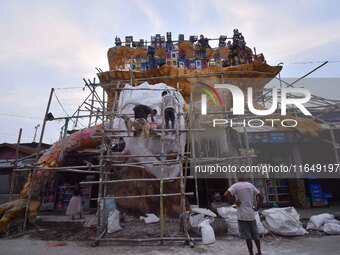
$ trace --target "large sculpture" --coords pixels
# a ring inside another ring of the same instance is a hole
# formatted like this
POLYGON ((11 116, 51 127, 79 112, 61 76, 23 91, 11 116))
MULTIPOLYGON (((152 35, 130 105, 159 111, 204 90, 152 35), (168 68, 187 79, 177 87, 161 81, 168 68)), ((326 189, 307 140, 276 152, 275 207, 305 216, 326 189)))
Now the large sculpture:
MULTIPOLYGON (((242 84, 237 84, 237 78, 261 78, 258 84, 251 84, 257 89, 262 89, 266 83, 278 74, 282 70, 281 66, 270 66, 264 63, 264 59, 258 59, 254 57, 253 62, 247 61, 241 65, 231 66, 236 57, 240 57, 236 54, 243 47, 247 56, 252 52, 245 44, 231 45, 217 49, 212 49, 206 45, 194 45, 188 41, 179 42, 178 52, 192 58, 204 50, 204 57, 212 58, 216 55, 226 58, 230 57, 230 63, 225 67, 220 66, 208 67, 202 70, 182 69, 174 66, 164 65, 158 68, 146 72, 130 71, 123 71, 124 65, 134 57, 147 57, 147 51, 143 48, 132 48, 128 46, 119 46, 109 49, 108 56, 110 71, 98 73, 98 77, 108 95, 107 109, 112 109, 115 96, 121 92, 122 83, 118 86, 106 86, 113 81, 132 81, 133 85, 140 84, 141 80, 147 79, 149 84, 164 83, 175 89, 179 88, 184 100, 188 103, 190 99, 190 85, 202 82, 212 84, 221 83, 224 78, 235 78, 235 85, 242 86, 242 84)), ((33 175, 29 175, 18 199, 4 204, 0 206, 0 232, 6 231, 11 220, 24 217, 27 208, 29 221, 34 223, 40 207, 41 193, 46 184, 56 173, 52 170, 42 170, 38 168, 51 168, 61 166, 69 153, 95 147, 101 144, 100 131, 104 125, 100 125, 95 127, 83 129, 70 135, 64 140, 58 141, 38 159, 38 166, 33 175)), ((132 214, 138 215, 148 212, 159 213, 159 198, 117 200, 117 205, 120 210, 132 214)), ((159 190, 159 182, 154 182, 147 186, 134 182, 128 185, 117 184, 109 191, 116 196, 143 194, 157 194, 159 190)), ((143 169, 129 166, 117 171, 115 178, 119 179, 159 177, 156 169, 151 167, 143 169)), ((175 197, 165 198, 165 213, 169 215, 178 215, 180 211, 180 197, 175 197)), ((178 193, 180 190, 178 181, 164 183, 164 193, 178 193)), ((155 49, 155 57, 162 58, 166 56, 166 48, 155 49)), ((133 145, 129 148, 127 139, 127 148, 122 155, 132 155, 133 145)), ((139 160, 127 157, 128 162, 139 160)), ((179 152, 173 149, 167 152, 179 152)), ((137 141, 131 140, 132 145, 137 141)))

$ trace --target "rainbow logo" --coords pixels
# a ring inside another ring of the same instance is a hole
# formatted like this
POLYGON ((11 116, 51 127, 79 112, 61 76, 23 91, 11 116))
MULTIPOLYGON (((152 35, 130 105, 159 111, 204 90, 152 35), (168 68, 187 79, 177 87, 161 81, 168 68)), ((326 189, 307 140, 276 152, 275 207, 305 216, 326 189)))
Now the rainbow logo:
POLYGON ((204 87, 200 89, 209 96, 213 102, 216 108, 218 108, 218 104, 216 100, 217 99, 221 108, 223 105, 222 100, 220 96, 214 87, 211 86, 207 84, 202 82, 198 82, 199 84, 204 86, 204 87))

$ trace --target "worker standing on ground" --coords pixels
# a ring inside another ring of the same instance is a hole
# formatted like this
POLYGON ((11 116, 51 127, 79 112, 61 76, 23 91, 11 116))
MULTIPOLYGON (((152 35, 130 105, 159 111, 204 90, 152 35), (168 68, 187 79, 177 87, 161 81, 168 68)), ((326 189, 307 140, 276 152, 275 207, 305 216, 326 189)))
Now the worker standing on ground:
POLYGON ((157 114, 157 110, 155 109, 153 109, 148 106, 140 104, 141 105, 136 105, 133 109, 135 117, 135 120, 139 118, 142 119, 143 119, 147 122, 148 115, 152 116, 151 117, 151 121, 154 122, 154 120, 153 116, 157 114))
POLYGON ((163 91, 162 94, 163 99, 162 102, 162 107, 165 107, 161 109, 163 114, 164 112, 164 116, 166 125, 166 129, 169 129, 169 121, 171 121, 172 129, 174 129, 175 119, 175 112, 174 105, 175 107, 174 101, 175 99, 173 95, 172 95, 167 91, 163 91))
POLYGON ((250 255, 253 255, 253 247, 252 240, 254 240, 258 251, 256 255, 262 255, 261 251, 260 240, 259 236, 256 222, 255 217, 255 212, 261 208, 263 201, 263 196, 256 187, 252 184, 246 181, 242 178, 239 178, 239 182, 232 185, 223 195, 229 200, 234 200, 237 207, 237 215, 239 231, 240 238, 246 240, 248 250, 250 255), (254 200, 255 196, 258 200, 257 206, 254 205, 254 200))

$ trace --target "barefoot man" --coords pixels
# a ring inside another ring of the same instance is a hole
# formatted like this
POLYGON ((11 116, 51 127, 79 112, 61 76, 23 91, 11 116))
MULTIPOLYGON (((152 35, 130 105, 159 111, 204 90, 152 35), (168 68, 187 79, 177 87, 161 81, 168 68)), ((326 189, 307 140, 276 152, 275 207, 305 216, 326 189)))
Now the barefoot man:
POLYGON ((252 240, 254 240, 258 251, 256 255, 262 255, 261 251, 260 240, 259 236, 256 222, 255 217, 255 211, 257 211, 261 208, 263 201, 263 196, 259 191, 252 183, 246 182, 244 178, 239 178, 239 182, 232 185, 223 195, 230 201, 231 200, 236 201, 237 209, 237 213, 239 232, 240 238, 246 240, 248 250, 250 255, 253 255, 253 247, 252 240), (257 206, 254 205, 254 200, 255 196, 258 200, 257 206))

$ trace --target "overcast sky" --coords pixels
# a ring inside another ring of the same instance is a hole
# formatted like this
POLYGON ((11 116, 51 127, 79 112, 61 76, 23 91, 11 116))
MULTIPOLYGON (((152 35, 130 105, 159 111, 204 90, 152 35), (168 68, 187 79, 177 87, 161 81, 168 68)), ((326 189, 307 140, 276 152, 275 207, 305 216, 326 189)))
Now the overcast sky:
MULTIPOLYGON (((283 61, 284 67, 281 77, 299 77, 321 64, 320 61, 333 61, 314 73, 311 77, 340 77, 340 54, 339 50, 340 40, 340 2, 323 0, 287 1, 267 1, 191 0, 153 1, 141 0, 119 1, 115 0, 105 1, 61 1, 32 1, 0 0, 0 84, 1 88, 0 105, 0 142, 16 142, 19 128, 23 128, 23 142, 32 142, 34 134, 35 126, 41 124, 51 88, 65 88, 78 87, 73 89, 57 89, 56 93, 68 114, 72 114, 87 95, 89 91, 80 89, 84 85, 82 78, 93 78, 96 74, 95 66, 108 71, 106 54, 108 49, 114 46, 114 39, 116 35, 123 39, 126 35, 133 35, 135 40, 142 38, 149 41, 151 35, 158 33, 165 35, 167 31, 171 31, 175 39, 182 32, 186 39, 191 35, 203 34, 209 38, 218 38, 221 34, 231 36, 234 28, 238 28, 242 32, 249 47, 256 47, 257 52, 263 52, 269 64, 275 65, 283 61)), ((62 122, 48 122, 44 142, 50 143, 58 138, 62 122)), ((312 92, 324 96, 339 99, 340 88, 314 88, 312 92)), ((54 97, 51 110, 55 116, 66 116, 54 97)))

